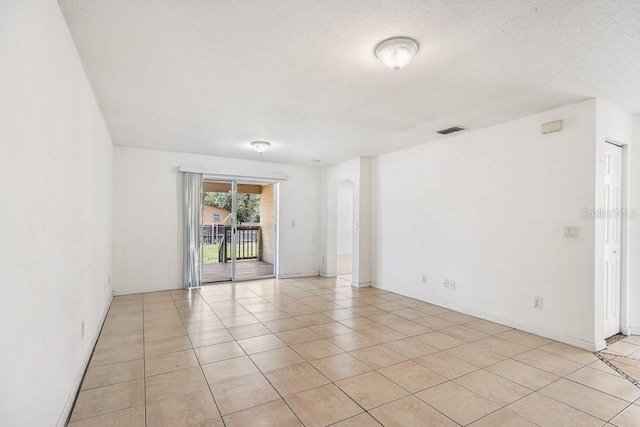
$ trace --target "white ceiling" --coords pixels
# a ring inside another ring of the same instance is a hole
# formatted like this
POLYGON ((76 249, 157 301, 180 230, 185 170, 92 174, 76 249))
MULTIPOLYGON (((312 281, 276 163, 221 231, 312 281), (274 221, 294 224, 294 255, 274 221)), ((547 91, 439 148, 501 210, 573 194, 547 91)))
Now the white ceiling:
POLYGON ((324 165, 359 156, 373 156, 441 138, 435 131, 456 124, 476 129, 593 97, 603 97, 633 114, 640 113, 640 0, 436 0, 230 0, 58 0, 116 145, 120 145, 309 165, 324 165), (395 72, 383 66, 373 54, 375 46, 384 39, 398 35, 414 37, 421 45, 417 57, 405 68, 395 72), (249 148, 251 140, 270 140, 273 148, 261 156, 249 148))

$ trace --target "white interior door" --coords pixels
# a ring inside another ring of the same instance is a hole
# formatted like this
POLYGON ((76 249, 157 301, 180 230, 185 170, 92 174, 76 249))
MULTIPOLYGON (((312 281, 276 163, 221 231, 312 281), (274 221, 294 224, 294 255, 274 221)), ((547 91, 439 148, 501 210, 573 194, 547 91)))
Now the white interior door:
POLYGON ((604 256, 605 282, 604 286, 605 298, 605 320, 604 325, 605 339, 620 332, 620 279, 621 239, 622 193, 622 148, 616 145, 607 142, 605 152, 605 217, 604 256))

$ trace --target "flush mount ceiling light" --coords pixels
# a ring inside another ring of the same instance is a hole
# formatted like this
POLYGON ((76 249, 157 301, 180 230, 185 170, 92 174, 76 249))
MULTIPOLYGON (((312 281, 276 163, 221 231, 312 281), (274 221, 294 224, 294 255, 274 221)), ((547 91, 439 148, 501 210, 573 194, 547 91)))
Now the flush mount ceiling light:
POLYGON ((269 149, 270 145, 272 145, 268 142, 264 141, 254 141, 250 143, 254 150, 261 154, 269 149))
POLYGON ((418 43, 413 39, 405 37, 393 37, 382 42, 376 47, 375 52, 376 56, 387 66, 395 70, 403 67, 410 62, 419 49, 418 43))

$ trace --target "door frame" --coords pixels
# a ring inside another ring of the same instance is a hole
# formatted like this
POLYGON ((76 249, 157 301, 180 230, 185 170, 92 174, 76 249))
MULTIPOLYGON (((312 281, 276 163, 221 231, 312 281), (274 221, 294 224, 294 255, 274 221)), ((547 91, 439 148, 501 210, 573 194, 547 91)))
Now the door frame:
POLYGON ((269 278, 279 278, 279 189, 280 180, 269 178, 247 177, 225 175, 203 174, 202 183, 203 187, 202 192, 204 196, 204 182, 217 182, 231 185, 232 202, 231 219, 231 246, 230 250, 231 254, 231 277, 218 281, 206 282, 201 284, 211 284, 229 282, 227 281, 236 282, 269 278), (237 249, 238 233, 237 210, 237 189, 239 184, 248 184, 273 185, 274 199, 274 227, 273 231, 274 235, 274 241, 273 272, 269 275, 243 278, 237 277, 237 249))
MULTIPOLYGON (((626 201, 624 195, 624 178, 625 174, 624 161, 624 152, 623 145, 609 140, 605 140, 604 152, 605 154, 605 164, 601 178, 605 182, 607 171, 606 154, 607 150, 613 148, 617 151, 619 148, 619 162, 618 166, 620 170, 619 174, 620 178, 619 188, 617 192, 619 201, 617 206, 609 206, 607 198, 608 192, 605 192, 604 201, 607 208, 606 213, 604 229, 604 236, 609 236, 612 230, 609 228, 611 217, 619 215, 617 222, 614 226, 618 235, 618 259, 616 276, 614 286, 615 300, 614 304, 617 311, 617 331, 613 333, 607 329, 607 321, 606 316, 608 308, 606 308, 608 299, 607 293, 608 289, 604 286, 603 305, 604 309, 603 326, 603 334, 606 339, 623 331, 623 314, 627 314, 623 307, 623 274, 625 262, 624 237, 623 231, 626 227, 624 226, 626 201), (619 209, 618 213, 613 211, 619 209)), ((603 240, 603 256, 604 265, 606 265, 608 258, 606 252, 608 248, 606 237, 603 240)), ((604 285, 610 278, 608 269, 604 268, 604 285)))

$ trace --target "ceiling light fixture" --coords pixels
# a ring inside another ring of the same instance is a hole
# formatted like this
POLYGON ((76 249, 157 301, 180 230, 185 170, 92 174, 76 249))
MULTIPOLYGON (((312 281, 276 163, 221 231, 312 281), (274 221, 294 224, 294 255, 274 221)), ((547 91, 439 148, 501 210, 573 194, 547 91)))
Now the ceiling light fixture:
POLYGON ((261 154, 266 151, 268 150, 271 145, 269 142, 263 141, 254 141, 250 143, 254 150, 261 154))
POLYGON ((382 42, 376 47, 375 52, 376 56, 387 66, 395 70, 402 68, 410 62, 419 49, 418 43, 413 39, 405 37, 393 37, 382 42))

